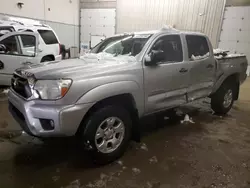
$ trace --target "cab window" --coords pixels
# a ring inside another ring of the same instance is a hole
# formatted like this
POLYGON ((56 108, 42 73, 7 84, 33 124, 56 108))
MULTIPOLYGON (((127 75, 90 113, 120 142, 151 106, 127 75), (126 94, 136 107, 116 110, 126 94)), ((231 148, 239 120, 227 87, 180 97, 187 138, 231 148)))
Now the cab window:
POLYGON ((179 35, 169 35, 161 37, 154 43, 154 44, 151 50, 152 51, 163 51, 164 53, 164 60, 161 62, 182 62, 183 60, 183 54, 181 40, 179 35))
POLYGON ((188 55, 190 60, 196 60, 203 59, 209 57, 209 48, 208 43, 206 38, 202 36, 188 35, 187 34, 186 38, 188 50, 188 55))

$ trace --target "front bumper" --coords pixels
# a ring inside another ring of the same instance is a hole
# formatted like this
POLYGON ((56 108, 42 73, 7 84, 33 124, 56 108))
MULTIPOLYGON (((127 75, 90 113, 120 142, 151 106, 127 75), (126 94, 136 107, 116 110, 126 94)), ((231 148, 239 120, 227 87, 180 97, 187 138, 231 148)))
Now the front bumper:
POLYGON ((24 131, 33 136, 42 137, 53 137, 74 136, 84 116, 92 105, 91 103, 86 104, 68 105, 58 105, 54 104, 54 100, 51 104, 47 101, 33 100, 28 101, 22 98, 14 92, 15 91, 10 90, 8 95, 9 99, 9 110, 12 115, 16 121, 20 124, 24 131), (54 130, 45 130, 42 126, 41 119, 53 120, 54 124, 54 130))
POLYGON ((245 73, 243 74, 241 74, 240 77, 240 84, 243 84, 247 78, 247 74, 245 73))

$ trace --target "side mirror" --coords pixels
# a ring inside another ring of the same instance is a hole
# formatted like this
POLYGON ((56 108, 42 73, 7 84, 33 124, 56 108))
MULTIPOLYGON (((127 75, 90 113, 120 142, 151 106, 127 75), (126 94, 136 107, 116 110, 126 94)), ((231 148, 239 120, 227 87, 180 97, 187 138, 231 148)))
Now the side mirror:
POLYGON ((0 44, 0 53, 6 53, 7 48, 6 47, 4 44, 0 44))
POLYGON ((149 54, 145 56, 145 65, 147 66, 151 66, 155 65, 159 62, 163 61, 165 58, 165 53, 161 50, 151 50, 153 51, 149 54))

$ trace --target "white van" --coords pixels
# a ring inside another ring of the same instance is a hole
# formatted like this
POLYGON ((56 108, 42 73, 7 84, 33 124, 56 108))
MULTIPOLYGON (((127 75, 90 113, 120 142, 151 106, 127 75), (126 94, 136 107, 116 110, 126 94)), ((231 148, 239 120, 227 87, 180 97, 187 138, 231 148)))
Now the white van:
POLYGON ((50 61, 54 61, 61 60, 61 47, 58 38, 56 34, 52 28, 39 22, 33 20, 17 18, 8 18, 8 20, 0 20, 0 85, 10 85, 10 79, 14 70, 21 67, 25 64, 30 64, 28 63, 37 64, 43 62, 50 61), (36 43, 37 43, 39 48, 35 49, 36 43))

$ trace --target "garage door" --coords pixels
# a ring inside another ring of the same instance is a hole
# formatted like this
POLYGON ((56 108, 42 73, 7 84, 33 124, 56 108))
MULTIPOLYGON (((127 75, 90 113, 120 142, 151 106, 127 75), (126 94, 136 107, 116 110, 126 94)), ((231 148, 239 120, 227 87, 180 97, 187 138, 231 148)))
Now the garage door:
POLYGON ((93 47, 103 39, 107 37, 109 37, 115 34, 115 23, 116 23, 115 19, 116 13, 115 9, 81 9, 81 29, 80 34, 81 42, 81 46, 84 45, 85 47, 90 44, 92 48, 93 47))
MULTIPOLYGON (((242 53, 246 54, 250 65, 250 6, 243 6, 241 7, 226 7, 224 17, 222 28, 222 30, 219 43, 219 48, 223 49, 227 49, 231 51, 229 52, 236 53, 242 53)), ((249 70, 248 68, 248 72, 249 74, 249 70)))

